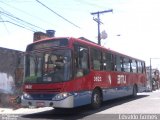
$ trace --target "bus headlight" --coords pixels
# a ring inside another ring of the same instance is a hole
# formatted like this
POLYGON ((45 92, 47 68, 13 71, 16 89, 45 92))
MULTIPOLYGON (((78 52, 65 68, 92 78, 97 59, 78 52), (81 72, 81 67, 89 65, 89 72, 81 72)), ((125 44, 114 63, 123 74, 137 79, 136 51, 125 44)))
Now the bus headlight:
POLYGON ((30 95, 27 93, 23 93, 23 97, 26 99, 32 99, 31 95, 30 95))
POLYGON ((73 94, 65 92, 63 93, 57 94, 56 96, 51 99, 53 100, 61 100, 66 98, 72 95, 73 94))

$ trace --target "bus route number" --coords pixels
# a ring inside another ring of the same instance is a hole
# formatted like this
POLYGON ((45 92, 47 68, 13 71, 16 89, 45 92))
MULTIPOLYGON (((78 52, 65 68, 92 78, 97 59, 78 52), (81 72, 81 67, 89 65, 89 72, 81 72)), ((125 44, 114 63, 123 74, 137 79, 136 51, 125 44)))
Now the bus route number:
POLYGON ((117 75, 117 84, 126 84, 126 75, 117 75))
POLYGON ((94 76, 94 81, 99 82, 103 81, 102 80, 101 76, 94 76))

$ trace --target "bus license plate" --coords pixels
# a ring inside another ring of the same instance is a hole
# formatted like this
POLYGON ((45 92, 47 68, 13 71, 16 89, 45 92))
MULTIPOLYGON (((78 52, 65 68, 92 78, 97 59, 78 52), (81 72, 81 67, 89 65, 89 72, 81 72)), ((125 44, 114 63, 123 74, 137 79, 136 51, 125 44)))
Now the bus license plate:
POLYGON ((45 103, 43 102, 38 102, 36 103, 37 107, 44 107, 45 105, 45 103))

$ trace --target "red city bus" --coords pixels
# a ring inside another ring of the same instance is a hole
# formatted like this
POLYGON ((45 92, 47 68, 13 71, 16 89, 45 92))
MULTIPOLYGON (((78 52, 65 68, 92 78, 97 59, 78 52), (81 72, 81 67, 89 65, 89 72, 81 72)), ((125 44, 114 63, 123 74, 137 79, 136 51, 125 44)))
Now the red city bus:
POLYGON ((146 87, 146 79, 145 62, 141 60, 131 57, 125 55, 105 48, 85 39, 80 38, 58 37, 54 37, 43 40, 37 41, 27 46, 25 60, 25 76, 23 90, 23 94, 21 98, 22 102, 22 106, 48 107, 59 108, 72 108, 88 104, 91 104, 93 108, 99 108, 102 102, 108 100, 126 96, 136 96, 138 92, 143 92, 146 87))

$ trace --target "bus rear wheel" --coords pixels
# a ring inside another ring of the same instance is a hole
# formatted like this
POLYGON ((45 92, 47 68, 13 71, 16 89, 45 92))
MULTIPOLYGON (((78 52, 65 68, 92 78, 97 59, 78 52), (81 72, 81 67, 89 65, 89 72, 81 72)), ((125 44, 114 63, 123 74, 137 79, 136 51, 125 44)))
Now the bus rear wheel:
POLYGON ((99 108, 101 106, 102 102, 102 96, 100 90, 96 89, 95 89, 92 94, 91 103, 91 107, 95 109, 99 108))

